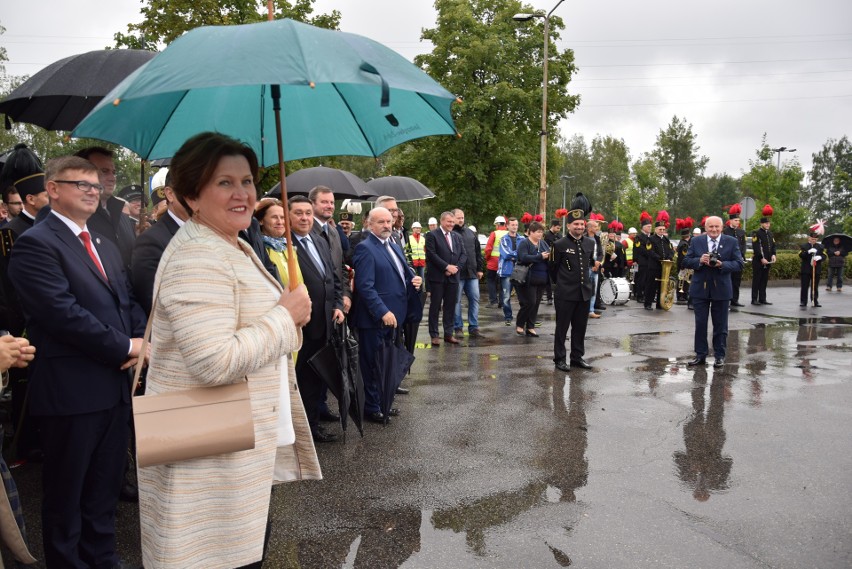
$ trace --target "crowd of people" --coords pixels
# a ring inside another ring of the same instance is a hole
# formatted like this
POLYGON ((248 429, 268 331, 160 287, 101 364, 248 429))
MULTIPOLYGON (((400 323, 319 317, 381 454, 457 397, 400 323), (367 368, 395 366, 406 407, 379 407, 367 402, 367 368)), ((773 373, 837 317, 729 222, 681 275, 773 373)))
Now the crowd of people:
MULTIPOLYGON (((712 321, 712 350, 717 368, 725 363, 728 312, 742 306, 738 292, 748 244, 734 208, 726 221, 711 215, 695 229, 691 220, 676 220, 682 237, 675 248, 669 239, 669 213, 642 214, 638 231, 596 213, 581 194, 546 227, 542 216, 496 216, 484 247, 460 208, 440 213, 440 217, 405 225, 405 215, 393 197, 379 196, 357 231, 353 214, 342 212, 336 220, 334 188, 320 186, 286 201, 257 195, 258 162, 253 150, 239 142, 212 132, 190 138, 151 182, 152 214, 141 211, 142 187, 130 185, 117 192, 113 152, 96 146, 42 164, 23 144, 8 156, 0 175, 6 219, 0 227, 3 261, 0 265, 0 370, 8 372, 19 458, 43 461, 42 534, 47 567, 120 567, 115 540, 116 507, 120 497, 139 501, 144 566, 148 568, 260 567, 268 538, 267 520, 272 487, 277 483, 322 477, 315 446, 338 440, 333 424, 342 419, 329 405, 328 388, 311 360, 329 343, 336 328, 345 325, 356 333, 364 392, 364 420, 385 425, 401 416, 400 408, 384 406, 380 373, 373 363, 381 345, 396 343, 413 351, 420 322, 425 316, 431 349, 453 349, 465 339, 482 339, 480 306, 487 307, 523 338, 540 338, 540 304, 553 305, 556 323, 551 356, 556 370, 592 369, 584 357, 588 320, 601 318, 609 304, 640 303, 646 310, 668 307, 660 286, 666 263, 672 264, 680 283, 676 299, 695 311, 695 355, 689 366, 704 365, 711 352, 706 330, 712 321), (138 469, 138 488, 131 483, 133 466, 130 369, 147 364, 146 395, 245 381, 249 386, 256 441, 254 449, 138 469), (143 350, 146 321, 153 323, 149 350, 143 350), (489 301, 479 304, 482 278, 489 301)), ((842 270, 847 252, 839 239, 823 248, 816 230, 800 248, 802 304, 818 305, 820 263, 829 259, 828 289, 842 290, 842 270)), ((765 286, 777 253, 768 215, 752 237, 752 304, 769 304, 765 286)), ((400 384, 393 395, 406 395, 409 389, 400 384)))

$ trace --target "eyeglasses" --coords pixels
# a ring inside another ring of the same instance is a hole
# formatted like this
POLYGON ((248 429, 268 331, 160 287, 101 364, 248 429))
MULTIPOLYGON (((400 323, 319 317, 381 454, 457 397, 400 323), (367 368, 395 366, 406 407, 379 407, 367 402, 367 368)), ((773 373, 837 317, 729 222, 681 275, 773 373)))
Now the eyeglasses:
POLYGON ((52 180, 56 183, 72 184, 76 186, 78 190, 87 193, 94 189, 99 193, 102 193, 104 190, 104 186, 100 184, 92 184, 87 181, 79 180, 75 181, 71 180, 52 180))

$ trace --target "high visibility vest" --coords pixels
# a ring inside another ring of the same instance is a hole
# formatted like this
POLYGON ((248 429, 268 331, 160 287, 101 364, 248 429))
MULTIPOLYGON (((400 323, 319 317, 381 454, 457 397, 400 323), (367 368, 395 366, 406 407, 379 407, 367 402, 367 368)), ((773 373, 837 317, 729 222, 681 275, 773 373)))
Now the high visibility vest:
POLYGON ((627 261, 633 261, 633 253, 634 241, 628 237, 625 240, 626 243, 625 248, 625 255, 627 261))
POLYGON ((411 261, 425 260, 425 235, 421 234, 419 240, 415 238, 414 234, 409 236, 409 244, 411 255, 411 261))
POLYGON ((491 253, 491 257, 498 257, 498 259, 500 255, 499 248, 499 244, 503 237, 510 232, 507 230, 494 230, 495 236, 493 247, 491 253))

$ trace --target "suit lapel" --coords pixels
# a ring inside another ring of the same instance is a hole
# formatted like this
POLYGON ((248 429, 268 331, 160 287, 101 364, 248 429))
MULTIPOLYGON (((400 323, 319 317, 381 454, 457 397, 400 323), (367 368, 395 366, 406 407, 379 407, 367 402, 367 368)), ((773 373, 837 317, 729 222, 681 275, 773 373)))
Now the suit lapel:
MULTIPOLYGON (((316 265, 315 261, 309 251, 306 250, 302 243, 302 237, 298 236, 294 236, 295 245, 298 251, 297 258, 300 259, 304 259, 304 263, 300 262, 299 264, 304 272, 305 266, 314 274, 316 278, 322 281, 324 278, 318 267, 316 265)), ((322 239, 322 237, 318 235, 314 235, 314 239, 322 239)), ((320 252, 315 242, 313 246, 317 247, 317 251, 320 252)))
MULTIPOLYGON (((53 215, 49 215, 45 221, 48 222, 51 228, 62 242, 71 250, 81 264, 86 266, 103 285, 114 294, 114 291, 88 254, 82 242, 60 219, 53 215)), ((102 257, 101 261, 106 272, 106 266, 102 257)), ((108 278, 116 278, 108 274, 108 278)))

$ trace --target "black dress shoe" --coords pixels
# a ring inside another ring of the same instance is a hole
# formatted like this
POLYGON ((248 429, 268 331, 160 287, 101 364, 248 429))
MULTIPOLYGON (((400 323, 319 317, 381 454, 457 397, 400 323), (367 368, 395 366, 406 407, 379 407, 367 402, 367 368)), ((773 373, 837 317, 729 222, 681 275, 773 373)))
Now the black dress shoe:
POLYGON ((458 339, 451 335, 445 335, 444 337, 444 341, 449 344, 458 344, 460 343, 458 339))
POLYGON ((605 311, 606 309, 606 307, 604 306, 595 306, 594 309, 596 311, 605 311))
POLYGON ((725 359, 723 358, 715 358, 714 362, 713 367, 717 369, 723 367, 725 364, 725 359))
POLYGON ((312 433, 312 437, 314 442, 321 443, 333 442, 337 440, 337 435, 331 434, 320 430, 312 433))
POLYGON ((744 307, 745 305, 741 303, 737 302, 733 302, 732 301, 731 306, 738 307, 744 307))
POLYGON ((332 411, 327 410, 320 413, 319 418, 320 422, 336 422, 340 421, 340 416, 332 411))
POLYGON ((400 415, 400 412, 398 408, 391 408, 388 413, 389 418, 390 417, 396 417, 400 415))
POLYGON ((568 364, 564 361, 556 361, 555 364, 556 369, 561 370, 559 371, 569 372, 570 368, 568 364))
POLYGON ((817 302, 815 302, 813 306, 816 307, 821 307, 822 305, 817 302))
POLYGON ((571 367, 576 367, 584 369, 592 369, 592 366, 583 359, 579 357, 578 359, 574 359, 570 361, 571 367))
POLYGON ((800 303, 800 307, 804 308, 808 306, 807 305, 806 303, 800 303))
POLYGON ((646 310, 652 311, 655 309, 651 306, 644 306, 645 311, 646 310))
POLYGON ((406 388, 398 387, 395 392, 396 394, 401 395, 405 395, 410 393, 410 389, 406 388))
POLYGON ((762 304, 761 302, 757 301, 752 301, 751 303, 752 305, 756 305, 758 306, 762 304))
POLYGON ((695 358, 686 364, 690 367, 702 365, 706 365, 706 358, 704 357, 695 357, 695 358))
MULTIPOLYGON (((385 422, 385 416, 381 412, 378 411, 374 412, 365 414, 365 418, 370 422, 382 424, 386 423, 385 422)), ((388 421, 389 423, 389 418, 388 421)))
POLYGON ((774 303, 767 301, 763 300, 765 301, 761 301, 760 304, 767 305, 771 305, 774 303))
POLYGON ((540 337, 539 334, 533 331, 527 330, 525 334, 527 335, 525 336, 537 338, 540 337))

